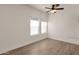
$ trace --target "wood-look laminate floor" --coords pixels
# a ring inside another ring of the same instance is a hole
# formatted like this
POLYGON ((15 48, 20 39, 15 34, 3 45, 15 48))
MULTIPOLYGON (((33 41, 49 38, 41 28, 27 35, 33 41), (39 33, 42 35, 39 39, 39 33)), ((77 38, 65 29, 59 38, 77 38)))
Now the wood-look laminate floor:
POLYGON ((45 39, 43 40, 42 40, 38 42, 25 46, 21 48, 16 49, 12 51, 10 51, 6 53, 3 54, 14 55, 78 55, 79 53, 79 45, 72 44, 64 42, 51 39, 45 39))

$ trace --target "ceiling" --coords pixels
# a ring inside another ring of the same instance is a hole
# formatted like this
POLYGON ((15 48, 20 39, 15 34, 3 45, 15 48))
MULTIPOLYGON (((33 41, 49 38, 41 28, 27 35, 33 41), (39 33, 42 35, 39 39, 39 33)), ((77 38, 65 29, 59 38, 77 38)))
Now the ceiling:
POLYGON ((48 10, 44 8, 47 7, 51 7, 51 4, 31 4, 29 5, 40 10, 45 12, 46 11, 48 10))
MULTIPOLYGON (((79 14, 79 4, 60 4, 60 7, 64 7, 65 14, 66 13, 74 13, 79 14)), ((49 10, 44 8, 46 7, 51 7, 53 5, 51 4, 28 4, 31 6, 40 10, 45 12, 49 10)))

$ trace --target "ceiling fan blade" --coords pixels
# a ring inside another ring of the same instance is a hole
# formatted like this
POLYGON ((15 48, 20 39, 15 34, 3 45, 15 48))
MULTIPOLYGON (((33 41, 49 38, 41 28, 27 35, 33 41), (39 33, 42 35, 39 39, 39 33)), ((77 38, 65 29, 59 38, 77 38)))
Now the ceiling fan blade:
POLYGON ((56 5, 52 5, 52 8, 56 7, 54 6, 56 5))
POLYGON ((48 12, 52 11, 52 9, 48 10, 50 11, 46 11, 48 12))
POLYGON ((56 8, 53 10, 63 10, 65 8, 56 8))
POLYGON ((61 4, 54 4, 53 3, 52 8, 57 7, 61 4))
POLYGON ((44 8, 49 9, 50 9, 52 8, 46 7, 44 8))
POLYGON ((56 4, 56 8, 57 7, 61 4, 56 4))

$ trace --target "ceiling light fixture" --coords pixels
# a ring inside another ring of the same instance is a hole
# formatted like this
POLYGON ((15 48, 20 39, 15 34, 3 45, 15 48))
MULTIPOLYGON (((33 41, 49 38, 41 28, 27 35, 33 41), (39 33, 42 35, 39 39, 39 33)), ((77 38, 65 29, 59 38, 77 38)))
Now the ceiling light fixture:
POLYGON ((53 10, 49 12, 53 13, 56 13, 58 11, 56 10, 53 10))
POLYGON ((44 7, 49 10, 47 12, 56 13, 58 10, 64 10, 64 8, 61 8, 59 7, 60 6, 60 4, 53 4, 52 7, 44 7), (59 8, 58 7, 59 7, 59 8))

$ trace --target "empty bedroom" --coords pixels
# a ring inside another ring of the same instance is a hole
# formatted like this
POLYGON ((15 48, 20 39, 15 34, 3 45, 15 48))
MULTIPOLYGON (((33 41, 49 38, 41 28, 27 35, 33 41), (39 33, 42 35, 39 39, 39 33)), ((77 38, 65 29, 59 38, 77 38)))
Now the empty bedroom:
POLYGON ((79 55, 79 4, 0 4, 0 55, 79 55))

